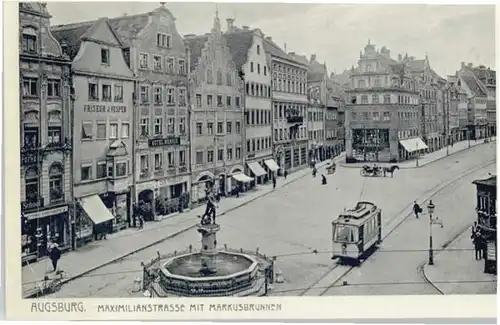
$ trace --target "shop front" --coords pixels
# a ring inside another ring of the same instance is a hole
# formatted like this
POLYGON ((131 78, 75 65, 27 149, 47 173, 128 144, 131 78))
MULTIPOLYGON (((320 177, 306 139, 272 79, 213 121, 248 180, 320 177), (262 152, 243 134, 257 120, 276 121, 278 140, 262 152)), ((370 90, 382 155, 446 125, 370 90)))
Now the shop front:
POLYGON ((416 158, 423 154, 428 148, 424 141, 418 137, 407 139, 399 140, 399 160, 402 161, 411 159, 416 158))
POLYGON ((71 247, 70 232, 68 210, 68 204, 55 207, 38 209, 34 211, 27 206, 22 206, 23 213, 21 219, 21 237, 22 259, 23 263, 35 261, 39 258, 48 255, 47 244, 51 242, 57 243, 62 251, 69 250, 71 247))
POLYGON ((264 179, 267 174, 267 173, 257 160, 252 162, 247 162, 248 171, 247 174, 254 179, 253 180, 250 184, 251 187, 255 187, 258 184, 262 184, 264 183, 264 179))
POLYGON ((353 156, 357 162, 389 162, 391 158, 389 136, 389 129, 352 129, 352 142, 353 156))
MULTIPOLYGON (((85 226, 85 233, 88 233, 90 227, 92 227, 92 231, 94 239, 98 239, 100 234, 112 233, 115 227, 123 222, 120 216, 117 215, 116 198, 110 198, 104 195, 94 194, 89 196, 77 199, 79 205, 81 209, 80 213, 85 215, 78 218, 83 221, 83 225, 85 226), (91 220, 92 224, 82 220, 86 218, 91 220)), ((83 229, 78 229, 77 232, 81 231, 83 229)))
POLYGON ((189 208, 190 204, 190 195, 189 190, 190 178, 187 174, 183 176, 174 176, 155 181, 155 213, 159 216, 166 216, 170 214, 183 211, 189 208))
POLYGON ((243 172, 243 170, 244 170, 242 166, 237 166, 232 168, 230 173, 231 177, 234 182, 232 182, 232 193, 236 195, 237 194, 246 192, 250 187, 251 182, 253 182, 255 178, 250 177, 243 172))
POLYGON ((268 171, 269 179, 273 179, 271 178, 274 177, 278 176, 280 168, 276 161, 273 159, 266 159, 265 161, 264 159, 264 164, 266 167, 268 171))

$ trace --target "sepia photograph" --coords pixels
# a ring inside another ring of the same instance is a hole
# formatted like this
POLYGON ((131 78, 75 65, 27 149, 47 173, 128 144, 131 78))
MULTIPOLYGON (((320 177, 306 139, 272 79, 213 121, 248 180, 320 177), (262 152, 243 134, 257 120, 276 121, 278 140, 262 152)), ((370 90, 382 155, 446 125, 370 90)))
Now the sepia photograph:
MULTIPOLYGON (((20 227, 5 230, 20 241, 20 256, 17 241, 6 245, 14 261, 10 272, 19 273, 22 299, 30 301, 31 310, 49 308, 36 302, 49 299, 116 298, 162 298, 407 296, 412 295, 497 295, 496 84, 495 5, 178 2, 57 2, 19 2, 17 6, 18 28, 19 121, 10 124, 10 133, 19 133, 20 175, 14 169, 20 191, 8 204, 18 204, 20 227)), ((102 307, 102 312, 146 311, 141 306, 102 307)), ((265 300, 251 308, 278 309, 277 300, 265 300)), ((166 312, 182 307, 162 302, 166 312)), ((213 311, 224 311, 225 305, 217 305, 213 311)))

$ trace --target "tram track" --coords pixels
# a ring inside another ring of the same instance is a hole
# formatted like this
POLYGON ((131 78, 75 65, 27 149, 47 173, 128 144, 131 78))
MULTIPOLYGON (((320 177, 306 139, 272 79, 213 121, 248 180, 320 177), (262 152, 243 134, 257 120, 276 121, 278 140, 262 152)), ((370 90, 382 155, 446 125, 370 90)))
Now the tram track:
MULTIPOLYGON (((492 159, 478 166, 473 168, 451 180, 447 182, 443 185, 442 183, 433 187, 417 198, 417 201, 424 203, 432 197, 466 177, 474 173, 495 163, 496 163, 496 159, 492 159)), ((318 295, 318 296, 322 296, 349 274, 356 267, 351 266, 340 274, 329 286, 320 286, 316 287, 320 282, 328 278, 336 270, 343 265, 336 264, 327 271, 316 281, 304 290, 300 292, 299 296, 311 295, 309 293, 315 291, 313 290, 322 289, 318 295)), ((408 219, 412 214, 412 212, 408 213, 399 221, 386 233, 382 237, 382 241, 386 239, 408 219)), ((406 211, 411 210, 413 203, 411 203, 397 213, 390 220, 386 222, 382 229, 390 225, 406 211)), ((441 291, 429 281, 425 281, 433 286, 436 291, 441 291)))

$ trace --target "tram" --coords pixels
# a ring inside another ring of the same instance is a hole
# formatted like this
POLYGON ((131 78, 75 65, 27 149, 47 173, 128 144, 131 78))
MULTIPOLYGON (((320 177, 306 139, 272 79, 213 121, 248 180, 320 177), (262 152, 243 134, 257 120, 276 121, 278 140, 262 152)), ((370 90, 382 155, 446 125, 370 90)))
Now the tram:
POLYGON ((357 203, 354 209, 345 211, 339 215, 337 219, 332 222, 333 238, 333 254, 332 259, 338 258, 340 263, 359 265, 369 254, 375 250, 382 241, 381 210, 374 203, 361 201, 357 203))

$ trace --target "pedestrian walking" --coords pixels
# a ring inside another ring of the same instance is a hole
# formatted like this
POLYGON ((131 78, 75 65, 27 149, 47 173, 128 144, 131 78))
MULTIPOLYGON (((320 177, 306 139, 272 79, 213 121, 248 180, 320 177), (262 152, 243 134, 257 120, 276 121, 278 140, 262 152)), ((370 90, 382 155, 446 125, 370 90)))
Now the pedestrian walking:
POLYGON ((473 235, 474 236, 475 233, 479 230, 477 221, 475 222, 474 223, 471 228, 471 239, 473 235))
POLYGON ((284 175, 285 181, 287 178, 288 173, 287 170, 284 171, 284 175))
POLYGON ((478 231, 477 231, 471 236, 474 246, 475 254, 475 258, 476 260, 480 260, 482 257, 482 250, 481 233, 478 231))
POLYGON ((143 214, 139 215, 139 228, 138 228, 139 230, 143 229, 144 223, 144 219, 142 215, 143 214))
POLYGON ((317 177, 316 176, 317 170, 314 166, 312 174, 313 178, 317 177))
POLYGON ((49 257, 52 263, 54 273, 55 272, 57 271, 57 265, 59 260, 61 256, 61 252, 57 243, 51 243, 49 246, 49 257))
POLYGON ((423 212, 422 211, 421 207, 420 207, 416 201, 414 201, 413 210, 414 213, 416 218, 419 219, 419 213, 423 212))
POLYGON ((324 174, 320 175, 322 176, 322 185, 327 185, 327 180, 324 174))
POLYGON ((276 187, 276 177, 273 177, 273 189, 277 188, 276 187))

